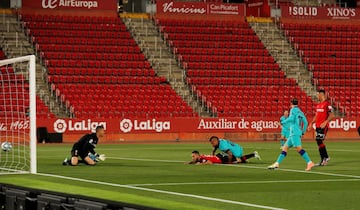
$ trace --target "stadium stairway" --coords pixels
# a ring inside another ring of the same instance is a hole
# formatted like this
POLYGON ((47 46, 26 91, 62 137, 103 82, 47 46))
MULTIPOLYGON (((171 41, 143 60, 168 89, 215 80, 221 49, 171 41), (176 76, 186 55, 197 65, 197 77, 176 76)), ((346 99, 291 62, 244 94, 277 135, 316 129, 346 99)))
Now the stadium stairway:
MULTIPOLYGON (((21 23, 18 19, 16 15, 10 14, 6 14, 1 18, 0 27, 0 31, 1 35, 0 40, 2 49, 4 52, 7 58, 11 58, 18 57, 31 54, 36 54, 34 48, 29 41, 29 39, 24 31, 21 23)), ((46 77, 43 72, 44 67, 40 62, 39 58, 37 56, 36 65, 36 72, 37 94, 39 97, 45 104, 49 108, 50 112, 54 114, 58 117, 67 117, 69 116, 56 100, 51 94, 50 89, 45 79, 46 77)), ((26 68, 26 66, 19 66, 19 68, 26 68)))
POLYGON ((295 79, 300 88, 309 96, 316 100, 316 87, 312 83, 312 78, 309 72, 301 61, 296 52, 292 47, 283 34, 277 27, 274 23, 254 22, 248 22, 252 28, 260 39, 266 48, 279 65, 284 72, 286 73, 286 77, 290 78, 295 79))
POLYGON ((170 84, 177 94, 181 96, 187 104, 193 108, 193 110, 203 117, 208 117, 211 115, 201 103, 197 99, 193 93, 190 90, 184 79, 185 70, 180 67, 172 52, 170 47, 166 43, 161 36, 158 29, 152 20, 148 19, 134 18, 123 18, 123 21, 130 32, 138 44, 148 60, 151 62, 154 69, 158 75, 167 78, 170 84))

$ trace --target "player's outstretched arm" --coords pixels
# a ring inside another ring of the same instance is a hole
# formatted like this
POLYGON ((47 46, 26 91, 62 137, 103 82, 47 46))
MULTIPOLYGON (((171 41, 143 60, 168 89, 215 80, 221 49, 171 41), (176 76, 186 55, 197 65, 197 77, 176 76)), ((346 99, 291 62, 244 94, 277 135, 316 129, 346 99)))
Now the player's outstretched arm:
POLYGON ((303 127, 302 134, 304 135, 305 134, 308 127, 308 122, 305 115, 303 113, 303 118, 302 119, 303 123, 303 127))
POLYGON ((231 164, 232 163, 233 155, 231 151, 229 149, 226 153, 228 154, 228 163, 231 164))
POLYGON ((216 147, 215 147, 212 152, 212 155, 215 155, 215 151, 216 152, 218 148, 216 147))

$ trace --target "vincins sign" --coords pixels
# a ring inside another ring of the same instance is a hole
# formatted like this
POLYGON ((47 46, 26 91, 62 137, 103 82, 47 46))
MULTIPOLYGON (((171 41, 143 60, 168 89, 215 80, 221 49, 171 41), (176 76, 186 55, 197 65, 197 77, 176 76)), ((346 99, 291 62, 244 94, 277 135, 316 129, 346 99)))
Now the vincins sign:
POLYGON ((235 15, 244 16, 245 12, 244 11, 244 4, 237 4, 215 3, 192 2, 185 2, 165 1, 157 1, 157 14, 168 14, 191 15, 235 15))

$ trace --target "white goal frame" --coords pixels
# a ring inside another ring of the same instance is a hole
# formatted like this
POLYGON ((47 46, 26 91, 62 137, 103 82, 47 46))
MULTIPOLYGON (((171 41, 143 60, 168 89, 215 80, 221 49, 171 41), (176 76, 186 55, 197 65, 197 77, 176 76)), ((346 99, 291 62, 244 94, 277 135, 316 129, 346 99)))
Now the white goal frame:
POLYGON ((35 55, 27 55, 29 56, 24 56, 10 59, 0 60, 0 66, 2 66, 12 64, 17 62, 21 62, 28 61, 29 63, 29 73, 28 71, 29 77, 29 102, 30 116, 29 114, 30 120, 30 140, 29 144, 30 148, 30 173, 32 174, 36 174, 37 172, 37 150, 36 121, 36 59, 35 55))

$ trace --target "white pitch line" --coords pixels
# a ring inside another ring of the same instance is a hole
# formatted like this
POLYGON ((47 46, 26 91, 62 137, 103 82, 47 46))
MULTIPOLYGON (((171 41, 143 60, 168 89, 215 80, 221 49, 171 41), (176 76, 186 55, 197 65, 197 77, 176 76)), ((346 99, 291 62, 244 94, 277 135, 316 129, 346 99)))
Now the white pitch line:
POLYGON ((181 162, 182 163, 187 161, 171 160, 167 160, 151 159, 146 159, 134 158, 130 158, 114 157, 107 157, 105 158, 114 159, 125 160, 138 161, 153 162, 160 162, 175 163, 179 163, 181 162))
POLYGON ((155 183, 135 184, 129 184, 129 186, 170 186, 189 185, 213 185, 234 184, 261 184, 282 183, 311 183, 316 182, 314 183, 321 182, 345 182, 356 181, 360 181, 360 179, 324 179, 322 180, 278 180, 258 181, 242 181, 222 182, 186 182, 180 183, 182 182, 176 183, 155 183))
MULTIPOLYGON (((247 147, 245 146, 242 148, 247 149, 252 149, 256 148, 256 150, 272 150, 276 151, 278 147, 274 148, 275 147, 255 147, 257 146, 251 147, 247 147)), ((329 149, 330 152, 352 152, 357 153, 360 151, 354 150, 338 149, 329 149)), ((306 148, 306 150, 313 151, 318 151, 317 147, 316 149, 310 148, 306 148)), ((281 151, 280 149, 277 151, 281 151)))
POLYGON ((191 194, 175 192, 162 190, 153 189, 127 185, 118 184, 99 181, 83 179, 79 178, 69 177, 59 175, 49 174, 38 173, 37 175, 38 175, 57 178, 83 182, 102 185, 110 186, 114 187, 118 187, 137 190, 144 191, 153 192, 171 195, 186 197, 195 198, 204 200, 215 201, 225 203, 252 207, 264 209, 279 210, 283 210, 285 209, 274 207, 268 206, 249 203, 237 201, 223 199, 210 197, 191 194))
MULTIPOLYGON (((346 177, 351 178, 360 179, 360 176, 356 175, 340 174, 324 172, 310 171, 300 170, 281 168, 275 169, 277 171, 283 171, 300 173, 313 174, 324 175, 338 177, 346 177)), ((259 169, 263 169, 270 170, 265 167, 251 166, 236 164, 216 164, 219 165, 224 166, 239 167, 248 168, 259 169)))
MULTIPOLYGON (((324 175, 328 176, 341 177, 345 177, 349 178, 360 179, 360 176, 356 175, 340 174, 324 172, 313 171, 297 170, 293 169, 279 168, 280 169, 276 169, 276 171, 283 171, 300 173, 313 174, 324 175)), ((173 160, 167 160, 149 159, 145 159, 129 158, 113 157, 109 157, 107 158, 114 159, 120 159, 136 161, 140 161, 157 162, 179 163, 183 163, 187 161, 173 160)), ((247 168, 268 170, 270 170, 265 167, 255 166, 251 166, 244 164, 215 164, 213 165, 219 166, 238 167, 243 168, 247 168)))

